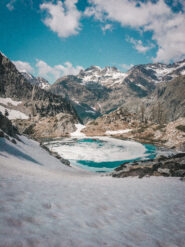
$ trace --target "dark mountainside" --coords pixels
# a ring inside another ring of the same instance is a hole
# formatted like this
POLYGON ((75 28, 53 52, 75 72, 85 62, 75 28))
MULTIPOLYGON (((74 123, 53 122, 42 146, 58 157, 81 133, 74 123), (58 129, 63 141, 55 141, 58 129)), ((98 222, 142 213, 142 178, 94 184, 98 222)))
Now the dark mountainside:
MULTIPOLYGON (((151 96, 150 100, 149 99, 147 103, 147 99, 145 103, 147 109, 148 106, 148 113, 152 112, 154 108, 155 109, 157 110, 157 109, 161 111, 161 117, 167 122, 173 121, 181 117, 185 117, 185 76, 179 76, 174 79, 168 82, 160 83, 151 96), (149 105, 151 99, 152 103, 153 104, 149 105)), ((152 118, 152 114, 150 114, 151 116, 152 118)))
POLYGON ((17 71, 17 70, 13 63, 7 58, 0 53, 0 97, 9 97, 16 101, 22 101, 22 103, 16 107, 12 106, 11 108, 18 110, 26 114, 31 119, 27 120, 15 120, 14 123, 19 129, 21 133, 26 132, 30 132, 30 134, 37 132, 36 136, 44 135, 45 136, 50 136, 58 134, 61 135, 66 134, 67 131, 75 130, 74 124, 78 122, 78 117, 73 107, 67 100, 60 96, 57 96, 40 88, 40 87, 31 85, 21 73, 17 71), (53 125, 42 127, 40 123, 46 122, 48 121, 53 122, 53 125))

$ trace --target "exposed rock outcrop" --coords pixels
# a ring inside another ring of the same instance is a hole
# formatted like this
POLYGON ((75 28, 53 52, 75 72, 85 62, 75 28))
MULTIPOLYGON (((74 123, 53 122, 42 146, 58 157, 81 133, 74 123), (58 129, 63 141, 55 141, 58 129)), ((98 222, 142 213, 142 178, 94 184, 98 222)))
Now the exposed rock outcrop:
POLYGON ((117 168, 111 173, 108 174, 112 176, 122 178, 130 176, 137 176, 141 178, 145 176, 155 176, 176 177, 180 177, 184 178, 185 176, 185 153, 180 153, 170 157, 158 157, 158 158, 154 160, 142 161, 137 161, 130 163, 126 163, 122 165, 117 168))
POLYGON ((12 122, 5 116, 0 112, 0 137, 3 138, 3 137, 9 139, 7 140, 11 140, 14 144, 16 144, 16 140, 15 139, 19 140, 18 133, 19 135, 19 133, 16 127, 12 125, 12 122))

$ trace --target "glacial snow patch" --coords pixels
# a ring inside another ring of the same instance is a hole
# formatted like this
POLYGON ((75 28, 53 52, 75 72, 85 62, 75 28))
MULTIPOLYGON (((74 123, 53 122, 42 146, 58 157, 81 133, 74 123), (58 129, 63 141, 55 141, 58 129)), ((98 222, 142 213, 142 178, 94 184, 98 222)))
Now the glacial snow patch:
POLYGON ((0 112, 1 110, 2 114, 5 114, 5 110, 7 110, 8 114, 7 118, 11 120, 16 119, 29 119, 29 117, 25 114, 17 110, 10 109, 8 108, 3 107, 5 106, 0 105, 0 112))
POLYGON ((77 123, 79 124, 75 124, 76 129, 77 127, 76 131, 71 133, 71 137, 85 137, 86 135, 80 131, 85 128, 85 126, 81 124, 77 123))
POLYGON ((107 135, 111 135, 122 134, 127 133, 133 130, 131 129, 123 129, 125 130, 120 130, 110 131, 106 131, 105 134, 107 135))

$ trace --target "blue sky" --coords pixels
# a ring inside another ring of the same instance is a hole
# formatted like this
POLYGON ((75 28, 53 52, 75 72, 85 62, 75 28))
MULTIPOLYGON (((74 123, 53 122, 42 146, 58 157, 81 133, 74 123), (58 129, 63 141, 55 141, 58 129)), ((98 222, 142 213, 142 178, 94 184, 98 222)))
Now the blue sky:
POLYGON ((19 70, 25 70, 35 75, 39 75, 44 77, 52 83, 59 77, 68 74, 77 74, 82 68, 86 68, 92 65, 97 65, 101 67, 110 66, 115 66, 124 71, 128 70, 130 66, 137 64, 155 62, 161 62, 168 63, 185 58, 185 0, 170 0, 166 1, 162 0, 157 1, 135 0, 70 0, 58 1, 50 0, 46 1, 32 0, 1 0, 0 7, 0 50, 14 62, 19 70))

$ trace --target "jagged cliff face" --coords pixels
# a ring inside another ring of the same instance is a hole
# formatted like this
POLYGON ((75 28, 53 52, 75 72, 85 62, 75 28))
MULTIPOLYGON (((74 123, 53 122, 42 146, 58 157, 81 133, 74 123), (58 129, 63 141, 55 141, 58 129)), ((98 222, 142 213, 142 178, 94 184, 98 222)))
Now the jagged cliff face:
POLYGON ((66 76, 59 79, 53 84, 49 90, 55 94, 62 95, 67 98, 69 98, 79 115, 85 122, 90 119, 94 119, 99 116, 114 110, 123 105, 138 104, 141 100, 150 96, 161 83, 170 81, 172 79, 185 74, 185 60, 180 62, 168 65, 162 64, 153 64, 139 65, 132 67, 127 73, 120 72, 116 67, 109 67, 101 68, 97 66, 92 66, 86 70, 82 70, 77 76, 66 76))
POLYGON ((28 128, 32 125, 32 132, 36 129, 41 130, 36 132, 39 134, 35 137, 41 137, 43 132, 45 137, 55 136, 56 131, 60 136, 74 130, 75 128, 74 124, 78 122, 78 118, 71 104, 67 100, 60 96, 53 95, 53 94, 42 89, 36 85, 32 85, 20 72, 18 72, 16 68, 12 62, 2 54, 0 52, 0 98, 10 98, 13 103, 8 103, 0 99, 0 106, 3 111, 6 107, 10 113, 10 116, 14 123, 19 129, 21 133, 26 132, 28 128), (44 118, 46 122, 50 120, 54 122, 53 125, 49 125, 45 124, 45 129, 43 130, 40 124, 44 118), (16 117, 17 112, 25 114, 21 116, 26 116, 20 122, 16 117), (62 112, 64 118, 61 119, 59 116, 62 112), (71 120, 66 122, 66 118, 71 120), (60 126, 58 125, 58 121, 60 121, 60 126), (60 130, 57 132, 57 126, 60 130))
POLYGON ((146 109, 146 114, 148 114, 152 120, 152 113, 155 121, 156 119, 157 121, 156 117, 161 118, 162 121, 167 122, 173 121, 181 117, 185 117, 185 76, 181 75, 183 76, 179 76, 172 80, 168 82, 166 82, 159 84, 155 90, 149 98, 144 100, 145 105, 146 109))

